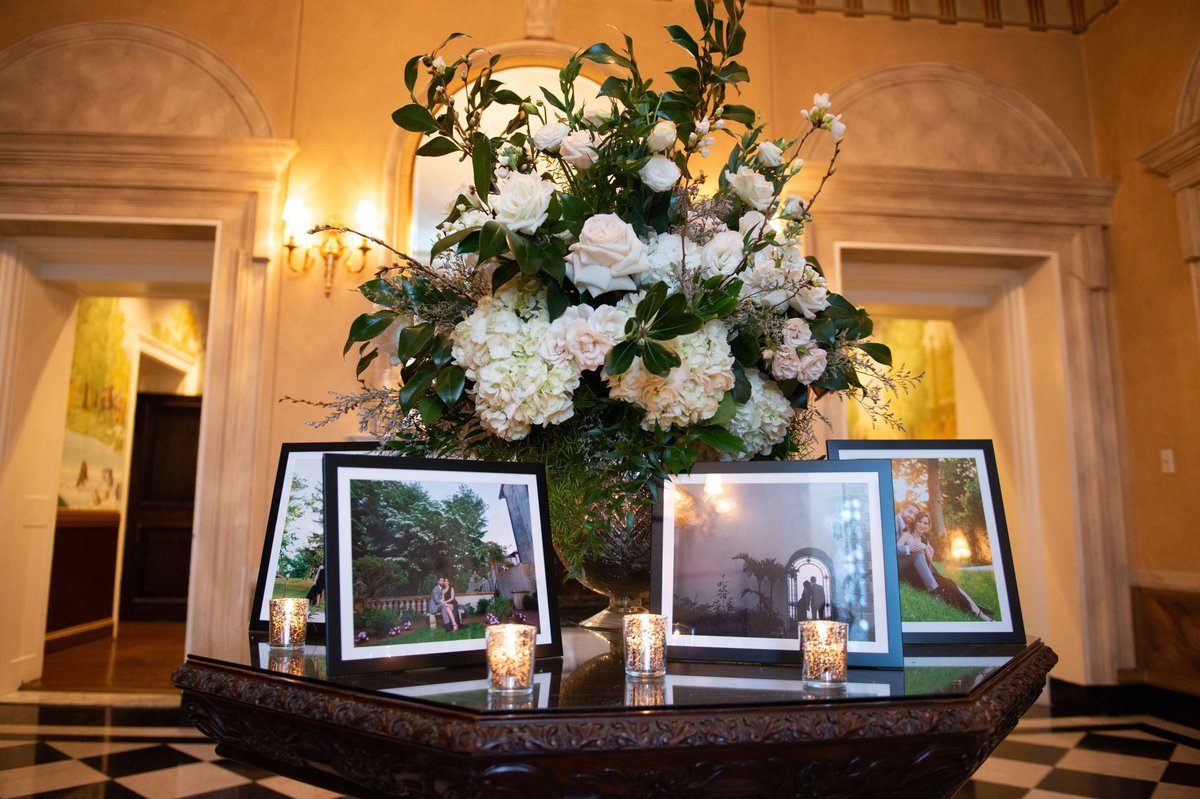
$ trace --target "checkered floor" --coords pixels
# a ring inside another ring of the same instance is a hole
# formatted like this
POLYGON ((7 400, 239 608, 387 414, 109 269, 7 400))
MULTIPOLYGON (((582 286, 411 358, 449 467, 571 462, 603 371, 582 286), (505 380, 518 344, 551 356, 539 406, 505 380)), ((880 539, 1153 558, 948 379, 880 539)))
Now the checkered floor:
MULTIPOLYGON (((217 756, 211 744, 183 720, 177 708, 141 709, 113 707, 101 708, 0 704, 0 798, 78 799, 328 799, 337 795, 217 756)), ((1148 717, 1096 718, 1026 718, 957 795, 957 799, 1000 799, 1070 797, 1162 799, 1200 798, 1200 731, 1148 717)))

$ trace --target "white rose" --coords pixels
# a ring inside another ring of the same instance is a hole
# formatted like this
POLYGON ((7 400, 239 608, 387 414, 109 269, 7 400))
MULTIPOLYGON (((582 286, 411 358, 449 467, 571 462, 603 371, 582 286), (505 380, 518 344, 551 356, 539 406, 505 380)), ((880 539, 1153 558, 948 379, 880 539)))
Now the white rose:
POLYGON ((810 267, 806 267, 804 273, 804 285, 795 291, 790 300, 791 307, 798 311, 807 319, 812 319, 829 305, 826 280, 810 267))
POLYGON ((653 191, 662 192, 671 189, 681 177, 681 172, 677 165, 668 157, 664 155, 655 155, 649 159, 639 171, 639 175, 644 183, 653 191))
POLYGON ((807 385, 819 379, 825 371, 827 363, 827 354, 825 350, 813 347, 809 354, 799 358, 796 377, 801 383, 807 385))
POLYGON ((587 290, 594 296, 615 290, 633 290, 636 286, 631 276, 644 271, 647 267, 643 260, 645 246, 637 237, 633 228, 614 214, 599 214, 588 218, 584 224, 577 242, 571 245, 566 261, 567 276, 580 291, 587 290))
POLYGON ((735 174, 726 170, 725 178, 738 196, 755 210, 765 211, 770 205, 775 193, 772 184, 760 174, 746 166, 741 166, 735 174))
POLYGON ((607 355, 623 330, 627 315, 606 304, 597 309, 584 305, 570 307, 550 325, 542 341, 541 353, 551 361, 573 360, 578 367, 585 370, 596 369, 603 365, 607 355))
POLYGON ((499 194, 490 195, 490 201, 498 222, 510 229, 527 233, 534 233, 540 225, 546 221, 548 208, 555 190, 555 185, 551 182, 542 180, 538 175, 514 173, 500 187, 499 194))
POLYGON ((677 138, 677 132, 675 123, 668 120, 662 120, 656 124, 647 138, 647 146, 653 152, 661 152, 671 147, 677 138))
POLYGON ((565 162, 578 169, 588 169, 598 161, 599 156, 595 148, 597 141, 592 131, 574 131, 563 138, 560 143, 558 152, 565 162))
POLYGON ((783 342, 790 347, 808 347, 813 341, 812 333, 809 326, 803 319, 792 317, 786 320, 783 327, 783 342))
POLYGON ((758 149, 757 159, 759 163, 766 167, 776 167, 782 165, 782 151, 773 141, 764 141, 759 144, 758 149))
POLYGON ((738 232, 744 237, 749 234, 757 235, 765 231, 763 223, 767 220, 764 215, 757 211, 751 210, 742 215, 738 224, 738 232))
POLYGON ((784 203, 781 213, 782 217, 788 219, 799 219, 803 217, 807 211, 807 204, 802 198, 797 195, 793 195, 788 197, 784 203))
POLYGON ((734 231, 725 231, 714 236, 702 249, 700 259, 702 275, 707 278, 720 274, 727 276, 733 274, 743 261, 744 255, 744 245, 741 233, 734 231))
POLYGON ((562 141, 570 132, 569 126, 563 123, 557 122, 543 125, 533 136, 533 142, 540 149, 544 151, 557 152, 562 141))
POLYGON ((794 348, 784 347, 774 353, 770 361, 771 374, 777 380, 785 380, 796 379, 800 371, 801 361, 794 348))

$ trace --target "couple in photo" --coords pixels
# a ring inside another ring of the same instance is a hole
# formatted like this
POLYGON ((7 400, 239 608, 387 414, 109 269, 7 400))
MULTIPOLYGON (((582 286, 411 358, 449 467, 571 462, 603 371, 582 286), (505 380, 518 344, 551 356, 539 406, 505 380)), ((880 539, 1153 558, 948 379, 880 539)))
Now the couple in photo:
POLYGON ((927 542, 927 537, 932 527, 932 520, 929 514, 912 502, 905 502, 896 517, 898 571, 900 580, 937 597, 948 605, 985 621, 993 621, 994 612, 980 607, 953 581, 938 572, 933 561, 934 549, 927 542))
POLYGON ((438 577, 428 601, 427 614, 441 616, 443 629, 447 632, 457 631, 461 625, 461 617, 459 613, 455 590, 447 577, 438 577))

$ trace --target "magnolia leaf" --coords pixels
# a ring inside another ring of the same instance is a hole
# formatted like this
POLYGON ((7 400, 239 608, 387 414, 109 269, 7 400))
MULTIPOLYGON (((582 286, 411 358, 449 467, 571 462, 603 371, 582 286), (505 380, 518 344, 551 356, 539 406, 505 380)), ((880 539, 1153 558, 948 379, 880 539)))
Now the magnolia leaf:
POLYGON ((725 83, 733 84, 749 81, 749 74, 746 68, 734 61, 730 61, 723 66, 717 73, 716 78, 725 83))
POLYGON ((856 347, 864 352, 875 361, 885 366, 892 366, 892 354, 889 347, 881 343, 873 342, 863 342, 855 345, 856 347))
POLYGON ((439 331, 434 337, 430 349, 430 358, 435 366, 442 367, 451 361, 452 357, 452 343, 447 331, 439 331))
POLYGON ((370 302, 385 306, 394 306, 400 303, 404 298, 403 292, 397 288, 388 280, 384 278, 377 278, 359 285, 358 291, 370 302))
POLYGON ((430 364, 425 364, 412 375, 399 390, 399 397, 402 409, 406 411, 412 410, 417 400, 427 392, 435 377, 434 367, 430 364))
POLYGON ((487 221, 480 230, 478 254, 478 262, 480 263, 500 255, 507 247, 506 231, 503 226, 494 221, 487 221))
POLYGON ((615 64, 629 69, 633 69, 633 62, 616 52, 607 43, 599 43, 592 46, 582 53, 582 57, 597 63, 602 63, 615 64))
POLYGON ((495 268, 492 274, 492 290, 493 294, 497 293, 501 288, 520 272, 520 266, 514 261, 505 259, 495 268))
POLYGON ((495 158, 491 143, 486 134, 478 130, 473 137, 473 146, 472 161, 474 181, 477 193, 480 198, 486 198, 490 190, 495 162, 495 158))
POLYGON ((434 258, 451 247, 461 242, 469 236, 478 232, 479 227, 470 227, 456 232, 442 238, 435 242, 431 249, 430 258, 434 258))
POLYGON ((393 322, 399 314, 393 310, 381 310, 370 314, 364 313, 355 319, 351 326, 343 352, 344 356, 354 343, 368 341, 383 333, 393 322))
MULTIPOLYGON (((658 340, 667 340, 698 331, 703 326, 704 321, 699 315, 684 311, 668 315, 661 312, 655 322, 648 329, 646 335, 650 338, 658 340)), ((672 295, 676 297, 683 298, 679 295, 672 295)))
POLYGON ((626 340, 615 345, 608 355, 606 369, 610 376, 622 374, 629 369, 637 353, 637 342, 632 340, 626 340))
POLYGON ((698 426, 691 429, 692 434, 702 442, 719 451, 726 452, 745 452, 746 448, 742 439, 721 426, 698 426))
POLYGON ((430 322, 425 322, 406 327, 399 333, 396 356, 401 363, 406 363, 420 354, 432 343, 434 332, 434 325, 430 322))
POLYGON ((749 334, 745 331, 740 331, 738 335, 729 342, 732 353, 736 361, 746 366, 751 366, 757 363, 761 356, 761 349, 756 337, 749 334))
POLYGON ((638 304, 635 311, 635 317, 638 321, 646 323, 657 314, 668 296, 668 287, 661 281, 654 284, 638 304))
POLYGON ((650 373, 660 377, 666 377, 671 369, 681 365, 681 359, 676 353, 660 344, 652 341, 646 341, 643 346, 642 357, 645 367, 650 373))
POLYGON ((414 90, 418 76, 419 65, 423 56, 417 55, 409 59, 406 63, 404 70, 404 80, 406 88, 411 94, 414 90))
POLYGON ((754 111, 750 107, 743 105, 730 104, 723 106, 721 116, 722 119, 734 121, 741 123, 748 127, 752 127, 755 123, 756 115, 754 111))
POLYGON ((379 354, 379 350, 377 348, 373 348, 370 352, 360 357, 356 366, 356 377, 360 376, 369 366, 379 354))
POLYGON ((550 281, 547 285, 547 304, 549 315, 549 320, 552 322, 561 316, 570 305, 569 299, 565 293, 559 282, 550 281))
POLYGON ((402 107, 393 112, 392 117, 395 124, 406 130, 422 133, 438 132, 438 124, 428 110, 424 107, 414 103, 402 107))
POLYGON ((736 360, 732 369, 735 380, 731 395, 735 402, 740 403, 744 403, 749 401, 752 393, 752 387, 745 373, 745 368, 739 363, 736 360))
POLYGON ((671 37, 671 41, 679 45, 685 49, 694 57, 699 57, 699 52, 698 45, 694 38, 690 35, 686 29, 678 25, 670 25, 665 27, 671 37))
POLYGON ((460 147, 452 140, 444 136, 439 136, 430 140, 424 144, 416 151, 416 155, 428 157, 437 157, 460 151, 460 147))
POLYGON ((444 412, 444 408, 442 402, 435 396, 426 396, 419 404, 419 411, 422 421, 426 425, 431 425, 443 416, 444 412))
POLYGON ((717 411, 704 423, 710 425, 723 425, 735 417, 737 410, 737 404, 732 392, 726 392, 719 403, 717 411))
POLYGON ((464 389, 466 379, 464 370, 456 365, 446 365, 437 374, 435 385, 435 391, 438 397, 449 407, 453 406, 461 396, 464 389))
POLYGON ((494 93, 494 101, 499 104, 512 105, 519 105, 525 100, 520 95, 513 91, 508 89, 500 89, 494 93))

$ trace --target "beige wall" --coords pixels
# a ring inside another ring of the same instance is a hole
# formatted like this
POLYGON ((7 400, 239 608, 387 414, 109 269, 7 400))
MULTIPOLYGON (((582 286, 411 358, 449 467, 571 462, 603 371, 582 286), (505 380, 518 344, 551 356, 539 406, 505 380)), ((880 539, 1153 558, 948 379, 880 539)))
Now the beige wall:
MULTIPOLYGON (((1123 0, 1085 36, 797 12, 753 5, 747 15, 751 48, 743 58, 754 80, 741 99, 764 113, 778 135, 793 129, 814 91, 838 90, 890 66, 936 62, 976 73, 1026 98, 1073 149, 1086 175, 1120 179, 1110 235, 1117 351, 1122 372, 1132 570, 1166 570, 1200 577, 1200 554, 1184 533, 1200 514, 1200 497, 1193 491, 1200 454, 1200 423, 1187 414, 1197 395, 1197 328, 1180 248, 1174 200, 1164 183, 1136 163, 1137 156, 1172 133, 1179 93, 1200 39, 1200 5, 1123 0), (1158 450, 1175 448, 1177 474, 1158 474, 1158 450)), ((353 3, 219 0, 202 5, 124 0, 1 0, 0 50, 42 30, 88 20, 136 21, 167 28, 211 50, 244 78, 265 108, 276 138, 294 138, 301 147, 287 174, 287 193, 303 196, 312 212, 349 221, 359 198, 390 207, 385 164, 402 137, 388 117, 405 99, 400 73, 406 57, 437 44, 452 29, 473 32, 481 46, 523 39, 522 5, 514 0, 464 0, 450 13, 438 4, 371 0, 353 3)), ((366 308, 344 273, 336 277, 332 298, 323 296, 318 274, 295 276, 282 269, 271 305, 279 308, 275 357, 265 378, 268 395, 324 399, 326 390, 354 390, 353 362, 340 356, 348 322, 366 308)), ((682 52, 664 42, 663 24, 692 20, 690 1, 615 0, 598 15, 594 3, 560 0, 555 39, 572 48, 615 36, 609 22, 634 36, 647 71, 656 74, 679 63, 682 52)), ((317 431, 304 424, 320 414, 304 405, 280 404, 269 407, 268 449, 284 441, 333 439, 356 432, 352 422, 317 431)), ((855 140, 856 121, 851 113, 846 147, 850 162, 914 165, 912 152, 891 150, 887 136, 855 140)), ((919 166, 932 169, 971 161, 970 147, 991 148, 994 131, 978 125, 968 140, 922 151, 919 166)), ((954 121, 943 117, 913 120, 932 137, 954 121)), ((1013 162, 1011 174, 1034 171, 1013 162)))

